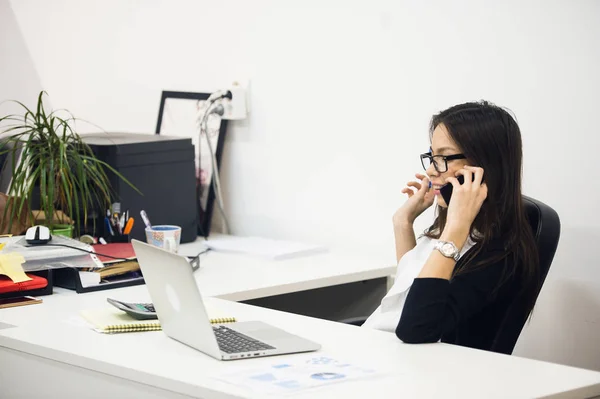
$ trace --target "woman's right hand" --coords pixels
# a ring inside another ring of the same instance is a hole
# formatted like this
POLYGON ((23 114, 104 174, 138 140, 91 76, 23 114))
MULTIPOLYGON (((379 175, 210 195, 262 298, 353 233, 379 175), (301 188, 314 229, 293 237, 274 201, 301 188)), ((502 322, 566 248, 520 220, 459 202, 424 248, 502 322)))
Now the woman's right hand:
POLYGON ((421 214, 433 204, 435 197, 434 191, 429 189, 429 180, 427 176, 418 173, 414 176, 421 181, 411 181, 407 183, 407 187, 403 188, 401 192, 408 196, 408 200, 396 211, 393 217, 394 226, 399 226, 408 223, 413 224, 417 217, 421 214))

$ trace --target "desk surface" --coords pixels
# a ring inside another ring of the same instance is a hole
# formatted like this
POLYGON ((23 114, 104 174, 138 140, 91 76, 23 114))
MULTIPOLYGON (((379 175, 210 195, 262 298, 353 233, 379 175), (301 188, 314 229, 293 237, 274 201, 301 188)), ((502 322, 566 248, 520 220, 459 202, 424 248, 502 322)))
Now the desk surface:
MULTIPOLYGON (((317 353, 372 367, 384 374, 374 380, 356 380, 305 392, 297 397, 323 398, 340 397, 413 397, 480 398, 555 397, 581 398, 600 395, 600 373, 510 356, 496 354, 444 344, 412 345, 403 344, 392 334, 211 298, 207 298, 209 304, 242 320, 261 320, 321 343, 323 348, 317 353)), ((218 361, 169 338, 162 331, 110 335, 100 334, 78 324, 74 319, 79 310, 98 306, 105 302, 99 297, 86 295, 77 298, 55 296, 43 304, 4 310, 0 313, 0 321, 19 326, 0 330, 0 346, 155 387, 194 397, 265 397, 261 394, 218 380, 216 376, 249 368, 267 366, 273 363, 275 358, 261 358, 226 362, 218 361)), ((278 356, 279 361, 305 355, 278 356)))
MULTIPOLYGON (((510 356, 494 354, 445 344, 417 345, 404 345, 392 334, 251 306, 215 298, 207 298, 219 309, 242 320, 261 320, 322 344, 320 354, 371 366, 384 375, 374 380, 351 381, 314 391, 309 391, 299 397, 456 397, 464 398, 551 397, 589 397, 600 395, 600 373, 510 356)), ((105 306, 107 296, 129 301, 150 301, 145 285, 114 290, 75 295, 62 290, 57 295, 45 296, 43 304, 0 310, 0 326, 15 325, 0 330, 0 349, 26 353, 42 359, 50 359, 84 369, 193 397, 265 397, 213 378, 219 374, 272 364, 274 358, 249 359, 231 362, 221 362, 168 338, 163 332, 153 332, 106 335, 98 333, 81 324, 79 310, 105 306)), ((338 252, 282 261, 265 261, 258 258, 210 252, 202 257, 202 268, 194 273, 204 296, 241 300, 386 276, 393 272, 394 267, 379 267, 383 262, 365 255, 338 252)), ((198 253, 201 243, 195 243, 181 248, 183 254, 198 253)), ((285 360, 304 355, 291 355, 276 358, 285 360)))
MULTIPOLYGON (((200 256, 201 269, 195 272, 196 279, 203 295, 235 301, 242 301, 348 283, 390 276, 395 273, 396 267, 393 263, 393 253, 376 256, 355 250, 334 249, 325 253, 308 255, 284 260, 267 260, 263 258, 236 254, 230 254, 210 251, 200 256)), ((204 249, 203 238, 199 239, 193 243, 181 244, 179 254, 194 256, 204 249)), ((124 292, 134 296, 136 292, 142 294, 147 290, 144 286, 109 290, 110 294, 119 295, 124 292)), ((55 288, 55 295, 78 295, 71 290, 55 288)), ((82 295, 92 295, 87 293, 82 295)))

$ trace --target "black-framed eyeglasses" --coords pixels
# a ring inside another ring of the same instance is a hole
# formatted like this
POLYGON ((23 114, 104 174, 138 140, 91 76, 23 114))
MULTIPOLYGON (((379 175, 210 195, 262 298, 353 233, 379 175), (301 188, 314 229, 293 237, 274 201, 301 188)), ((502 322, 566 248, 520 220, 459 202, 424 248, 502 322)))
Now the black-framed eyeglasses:
POLYGON ((439 173, 445 173, 448 169, 447 161, 450 161, 458 159, 464 159, 467 157, 463 154, 445 155, 437 155, 433 156, 430 151, 429 153, 424 153, 420 155, 422 166, 426 171, 433 161, 435 170, 439 173))

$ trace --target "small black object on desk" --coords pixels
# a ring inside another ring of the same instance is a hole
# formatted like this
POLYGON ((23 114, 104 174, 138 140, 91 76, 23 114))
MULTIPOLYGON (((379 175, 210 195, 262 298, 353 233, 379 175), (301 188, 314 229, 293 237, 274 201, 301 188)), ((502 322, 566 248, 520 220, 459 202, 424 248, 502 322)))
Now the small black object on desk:
POLYGON ((82 284, 79 272, 79 270, 75 268, 62 268, 60 269, 55 269, 53 275, 54 281, 54 285, 60 287, 74 290, 78 293, 83 293, 92 292, 116 288, 126 287, 145 284, 144 276, 137 277, 120 281, 106 282, 85 287, 82 284))

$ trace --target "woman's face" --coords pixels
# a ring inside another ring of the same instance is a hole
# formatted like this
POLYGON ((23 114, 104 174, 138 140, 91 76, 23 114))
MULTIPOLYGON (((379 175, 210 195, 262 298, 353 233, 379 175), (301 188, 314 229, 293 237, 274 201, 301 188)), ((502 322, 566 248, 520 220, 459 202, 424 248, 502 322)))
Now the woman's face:
MULTIPOLYGON (((438 205, 445 208, 448 206, 441 195, 439 189, 446 184, 447 177, 455 177, 457 171, 467 164, 467 160, 463 159, 447 160, 446 162, 440 157, 436 157, 435 161, 442 172, 438 172, 432 162, 426 171, 432 184, 433 189, 437 199, 438 205)), ((432 155, 435 156, 439 155, 446 156, 461 154, 461 150, 451 138, 447 130, 443 124, 439 124, 433 132, 431 145, 432 155)))

